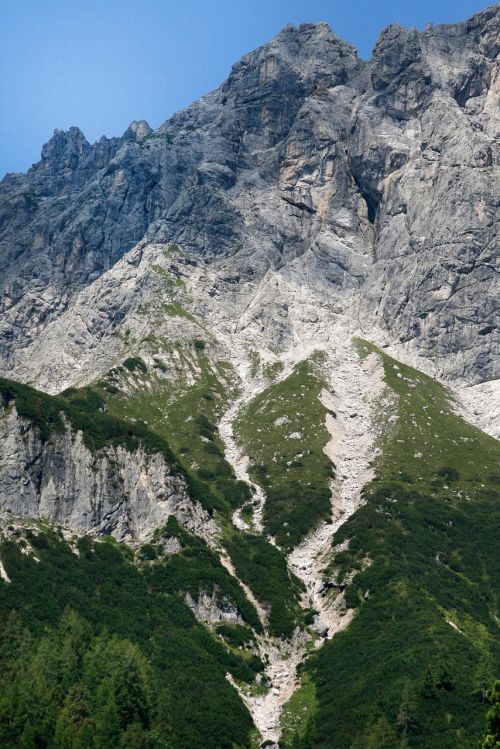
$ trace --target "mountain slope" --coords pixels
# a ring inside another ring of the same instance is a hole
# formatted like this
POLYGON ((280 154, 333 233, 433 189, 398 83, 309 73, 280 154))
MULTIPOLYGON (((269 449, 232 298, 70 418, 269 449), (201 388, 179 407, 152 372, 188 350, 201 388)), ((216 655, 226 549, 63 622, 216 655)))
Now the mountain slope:
POLYGON ((473 421, 499 435, 497 295, 498 68, 500 5, 461 23, 418 31, 391 26, 382 33, 369 62, 322 24, 291 27, 235 65, 223 85, 152 132, 145 122, 133 123, 122 137, 89 145, 78 129, 56 133, 27 175, 8 175, 0 185, 1 320, 0 345, 0 523, 1 673, 0 734, 6 746, 130 746, 318 749, 322 747, 476 747, 483 715, 483 693, 498 671, 498 442, 468 422, 473 421))
MULTIPOLYGON (((85 330, 98 341, 104 331, 89 315, 89 297, 85 290, 140 241, 139 249, 128 259, 134 271, 147 244, 179 242, 184 250, 209 259, 217 277, 217 290, 205 302, 211 309, 241 291, 240 313, 258 283, 268 312, 257 306, 253 317, 265 325, 267 339, 278 347, 291 344, 297 323, 266 282, 269 273, 308 285, 313 297, 326 297, 339 313, 348 313, 354 297, 360 327, 377 331, 381 341, 432 358, 437 371, 470 384, 496 376, 495 266, 496 196, 498 189, 498 77, 496 65, 499 9, 495 6, 458 25, 430 28, 421 33, 392 26, 383 32, 370 60, 365 63, 323 24, 288 27, 270 43, 242 59, 222 86, 151 133, 147 125, 135 123, 122 137, 90 146, 79 131, 57 132, 27 175, 9 175, 2 181, 3 331, 3 373, 42 384, 45 370, 54 371, 76 329, 54 323, 67 308, 83 313, 85 330), (55 342, 55 362, 45 359, 48 341, 55 342)), ((133 302, 122 290, 123 299, 102 300, 95 307, 109 333, 121 325, 133 302)), ((149 274, 138 282, 152 284, 149 274)), ((101 283, 91 296, 102 293, 101 283)))
MULTIPOLYGON (((336 593, 347 585, 346 602, 357 610, 350 627, 326 644, 309 666, 315 684, 318 706, 305 742, 293 746, 366 746, 377 722, 386 718, 395 746, 404 738, 410 747, 441 747, 473 746, 483 721, 483 690, 499 670, 498 602, 499 460, 499 443, 464 422, 450 410, 449 394, 427 376, 384 355, 385 382, 398 398, 395 414, 380 410, 382 452, 375 462, 375 478, 364 489, 365 504, 335 533, 326 587, 336 593)), ((361 357, 375 349, 364 342, 359 342, 361 357)))

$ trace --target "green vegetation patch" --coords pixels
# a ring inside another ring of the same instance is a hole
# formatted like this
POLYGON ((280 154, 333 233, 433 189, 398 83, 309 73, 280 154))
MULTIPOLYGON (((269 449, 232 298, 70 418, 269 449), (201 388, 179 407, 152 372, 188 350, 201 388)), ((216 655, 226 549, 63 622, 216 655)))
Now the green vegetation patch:
POLYGON ((251 629, 243 625, 222 623, 217 626, 217 633, 224 638, 227 643, 234 647, 240 648, 253 643, 255 640, 255 636, 251 629))
POLYGON ((178 302, 172 302, 163 304, 162 308, 167 315, 172 316, 176 316, 185 318, 190 321, 198 325, 199 324, 195 317, 184 307, 178 302))
POLYGON ((288 701, 284 706, 281 716, 282 735, 280 744, 286 749, 295 741, 300 740, 306 735, 308 727, 316 711, 316 703, 315 688, 314 684, 308 675, 304 673, 299 686, 288 701))
POLYGON ((270 386, 253 400, 240 415, 236 424, 236 434, 250 460, 250 476, 265 489, 267 499, 264 514, 265 528, 283 548, 290 549, 298 543, 322 520, 328 519, 330 514, 330 483, 334 467, 322 450, 330 439, 325 424, 326 410, 318 398, 325 383, 321 373, 321 357, 317 355, 298 364, 287 378, 270 386))
POLYGON ((215 593, 221 601, 230 601, 235 605, 246 622, 258 632, 263 630, 255 610, 236 581, 221 564, 216 554, 210 550, 204 540, 189 533, 181 527, 172 515, 166 526, 156 532, 152 543, 148 544, 148 555, 153 564, 144 572, 152 589, 169 593, 183 594, 188 591, 196 601, 201 593, 215 593), (166 555, 163 551, 168 540, 174 538, 179 541, 181 548, 177 553, 166 555))
POLYGON ((284 368, 284 364, 280 361, 265 364, 262 368, 263 376, 272 381, 276 380, 279 375, 280 375, 284 368))
POLYGON ((129 357, 123 361, 123 366, 131 372, 138 371, 143 373, 147 373, 147 367, 143 360, 139 357, 129 357))
MULTIPOLYGON (((398 397, 394 413, 380 413, 382 455, 375 462, 376 479, 364 489, 367 502, 337 531, 332 544, 345 550, 334 553, 329 574, 338 580, 345 580, 348 573, 358 570, 346 592, 347 605, 358 609, 350 626, 324 645, 311 661, 308 671, 315 684, 318 708, 306 739, 294 742, 292 747, 352 749, 359 747, 408 747, 426 749, 476 749, 484 717, 484 691, 500 670, 498 593, 500 565, 498 539, 500 524, 498 482, 499 444, 452 413, 449 391, 427 376, 377 351, 383 362, 386 382, 398 397)), ((362 356, 377 349, 364 342, 357 342, 362 356)))
POLYGON ((234 531, 231 538, 225 544, 239 578, 250 587, 256 597, 269 611, 269 633, 279 637, 290 637, 295 627, 302 623, 302 611, 298 603, 303 584, 289 572, 283 553, 262 536, 238 533, 234 531))
POLYGON ((253 726, 249 713, 226 678, 227 671, 239 680, 254 679, 255 672, 249 665, 249 659, 226 648, 221 640, 199 623, 181 597, 167 593, 157 581, 152 585, 151 570, 136 567, 130 550, 120 544, 78 539, 78 556, 56 532, 42 530, 29 538, 39 561, 23 554, 17 543, 5 540, 1 546, 1 557, 12 583, 0 582, 0 746, 7 748, 85 747, 96 749, 143 747, 167 749, 232 749, 236 745, 249 748, 253 726))

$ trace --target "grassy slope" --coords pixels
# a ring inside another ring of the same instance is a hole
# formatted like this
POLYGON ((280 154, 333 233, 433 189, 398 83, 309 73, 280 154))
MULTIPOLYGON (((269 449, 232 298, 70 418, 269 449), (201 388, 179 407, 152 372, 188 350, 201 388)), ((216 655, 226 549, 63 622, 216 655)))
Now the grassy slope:
POLYGON ((286 747, 292 741, 297 738, 302 739, 306 733, 308 724, 313 718, 317 705, 315 693, 315 685, 306 673, 302 678, 300 685, 285 705, 281 716, 282 736, 282 742, 286 747))
POLYGON ((280 382, 271 385, 254 399, 239 416, 236 426, 237 436, 251 460, 250 473, 252 478, 264 488, 267 498, 264 516, 265 529, 274 537, 280 546, 289 549, 296 545, 320 520, 329 518, 331 493, 329 486, 333 468, 323 449, 330 438, 325 426, 325 408, 318 399, 324 384, 321 374, 321 358, 316 356, 297 365, 292 374, 280 382), (276 423, 282 416, 289 420, 284 424, 276 423), (289 438, 294 434, 301 434, 300 438, 289 438))
MULTIPOLYGON (((123 419, 144 419, 150 429, 168 440, 203 482, 226 507, 233 509, 244 504, 250 497, 248 485, 235 479, 233 470, 224 458, 223 445, 215 426, 227 402, 228 393, 234 386, 232 370, 223 362, 214 362, 199 344, 197 348, 176 345, 169 353, 164 346, 156 353, 171 371, 170 355, 175 357, 181 368, 176 379, 166 379, 157 373, 138 367, 131 373, 127 368, 112 372, 110 377, 98 384, 98 388, 105 397, 110 411, 123 419), (187 367, 191 376, 191 384, 182 383, 181 373, 187 367), (105 394, 110 381, 119 387, 119 393, 105 394)), ((225 528, 226 547, 239 575, 251 588, 259 601, 270 610, 269 631, 276 636, 290 636, 294 627, 302 621, 302 612, 297 602, 300 586, 288 573, 283 554, 265 539, 237 531, 228 521, 228 511, 222 513, 226 519, 220 518, 225 528)))
POLYGON ((199 339, 174 345, 155 339, 154 346, 156 353, 153 367, 138 367, 131 371, 126 367, 115 368, 103 379, 95 387, 105 399, 110 413, 121 419, 146 421, 149 429, 167 441, 182 460, 211 490, 220 501, 219 511, 225 503, 226 509, 238 507, 250 497, 247 485, 236 481, 232 469, 224 458, 223 445, 219 437, 216 425, 226 404, 228 392, 234 388, 234 375, 229 365, 222 361, 213 360, 207 354, 204 343, 199 339))
MULTIPOLYGON (((451 411, 448 391, 427 376, 382 354, 386 383, 400 397, 396 423, 385 422, 385 436, 381 439, 382 454, 376 464, 376 478, 365 490, 367 502, 336 534, 334 544, 350 541, 347 551, 335 553, 331 574, 340 579, 351 570, 361 570, 347 591, 348 605, 359 608, 351 626, 323 647, 308 668, 316 686, 317 712, 304 741, 297 740, 294 747, 350 749, 368 746, 407 746, 428 749, 475 749, 485 715, 481 690, 492 681, 500 666, 498 631, 499 538, 499 470, 500 447, 496 441, 469 425, 451 411), (387 733, 386 743, 376 743, 376 732, 387 733)), ((359 341, 360 356, 366 356, 375 347, 359 341)))

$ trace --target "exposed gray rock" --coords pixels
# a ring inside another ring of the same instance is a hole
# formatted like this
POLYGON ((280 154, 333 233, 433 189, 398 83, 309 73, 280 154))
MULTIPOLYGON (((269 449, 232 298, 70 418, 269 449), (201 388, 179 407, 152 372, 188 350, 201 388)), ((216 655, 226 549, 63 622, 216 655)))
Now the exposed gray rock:
POLYGON ((80 347, 82 360, 117 329, 158 284, 141 261, 144 250, 152 263, 151 249, 175 242, 200 260, 205 274, 198 273, 198 314, 211 322, 223 319, 247 328, 265 344, 284 349, 294 341, 298 311, 290 301, 292 286, 308 298, 301 322, 320 337, 338 316, 354 317, 362 333, 433 361, 437 374, 471 385, 498 376, 497 282, 499 165, 499 48, 500 6, 496 5, 463 23, 426 28, 423 32, 390 26, 381 35, 370 60, 365 62, 324 24, 288 26, 277 37, 236 64, 223 85, 152 132, 146 122, 133 122, 123 136, 89 144, 77 128, 56 132, 26 175, 8 175, 0 185, 1 320, 0 324, 1 373, 58 390, 73 376, 67 351, 80 347), (132 286, 120 281, 137 271, 132 286))
POLYGON ((222 599, 217 596, 217 590, 210 594, 201 591, 195 599, 189 592, 185 594, 184 599, 199 621, 212 624, 222 622, 226 622, 234 624, 244 624, 244 621, 237 607, 227 599, 222 599))
POLYGON ((316 616, 311 627, 312 630, 321 637, 327 638, 329 627, 327 623, 323 621, 320 617, 316 616))
POLYGON ((29 421, 18 416, 15 407, 0 407, 0 510, 12 512, 15 516, 39 518, 64 526, 78 533, 111 534, 121 541, 142 542, 149 539, 156 528, 164 524, 170 515, 175 515, 181 524, 198 535, 208 537, 215 532, 215 525, 201 506, 189 499, 183 479, 175 474, 161 454, 148 454, 142 450, 131 453, 122 447, 107 448, 94 453, 85 446, 80 432, 75 433, 68 427, 65 432, 53 434, 48 441, 42 440, 37 428, 29 421))
POLYGON ((282 426, 290 423, 290 419, 286 416, 282 416, 277 418, 274 422, 275 426, 282 426))

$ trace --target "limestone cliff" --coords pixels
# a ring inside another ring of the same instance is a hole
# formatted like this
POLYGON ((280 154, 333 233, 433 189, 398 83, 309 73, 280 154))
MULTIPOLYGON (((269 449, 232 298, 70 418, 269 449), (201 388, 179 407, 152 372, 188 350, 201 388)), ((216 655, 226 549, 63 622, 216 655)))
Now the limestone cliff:
POLYGON ((131 452, 122 446, 110 447, 95 451, 85 445, 80 431, 74 431, 68 423, 64 431, 52 433, 49 439, 44 438, 37 427, 29 420, 18 415, 15 406, 3 402, 0 411, 1 466, 0 471, 0 509, 19 517, 38 518, 61 525, 77 533, 112 534, 119 540, 135 543, 148 540, 156 528, 165 523, 170 515, 174 515, 186 528, 205 536, 214 530, 214 524, 198 503, 189 498, 185 483, 160 453, 151 454, 142 449, 131 452))
MULTIPOLYGON (((306 290, 321 324, 325 306, 336 315, 356 319, 357 327, 404 352, 432 360, 438 374, 470 385, 497 377, 498 330, 495 314, 499 171, 498 37, 500 12, 498 4, 457 25, 429 27, 422 32, 393 25, 382 33, 369 61, 364 61, 325 24, 286 27, 277 37, 236 64, 223 85, 152 132, 147 123, 132 123, 123 136, 89 144, 78 128, 56 132, 42 152, 42 159, 24 175, 8 174, 0 185, 2 317, 0 338, 3 373, 58 390, 65 364, 69 336, 82 349, 96 347, 96 314, 105 317, 108 334, 124 323, 137 291, 122 284, 117 298, 98 296, 96 285, 124 257, 130 258, 120 269, 138 265, 140 254, 126 255, 133 249, 177 243, 216 276, 215 289, 198 278, 202 317, 239 320, 251 301, 263 332, 263 344, 286 348, 294 341, 296 325, 287 294, 275 284, 276 277, 306 290), (71 320, 85 331, 81 341, 62 319, 74 309, 71 320)), ((147 296, 152 274, 143 273, 140 294, 147 296)))

